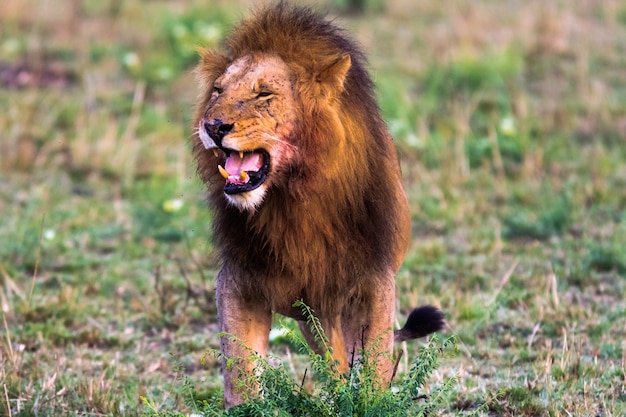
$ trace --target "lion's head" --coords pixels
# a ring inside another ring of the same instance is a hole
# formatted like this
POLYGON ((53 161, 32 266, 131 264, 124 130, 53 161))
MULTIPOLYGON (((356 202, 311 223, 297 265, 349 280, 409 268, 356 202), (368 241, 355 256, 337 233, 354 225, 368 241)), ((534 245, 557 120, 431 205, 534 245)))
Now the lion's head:
POLYGON ((261 204, 269 188, 281 182, 281 170, 293 160, 297 152, 297 139, 293 137, 298 115, 292 82, 291 70, 278 56, 266 54, 254 54, 244 56, 233 61, 213 83, 205 110, 198 124, 198 134, 204 147, 214 154, 216 167, 224 179, 224 193, 228 202, 242 210, 253 210, 261 204))
POLYGON ((357 166, 341 166, 340 161, 350 158, 364 160, 366 150, 347 146, 346 129, 372 129, 371 133, 384 135, 375 102, 371 96, 363 96, 372 85, 364 70, 360 51, 348 44, 335 26, 320 27, 317 21, 308 22, 284 7, 275 7, 259 18, 244 22, 226 42, 228 49, 224 52, 201 50, 201 62, 196 71, 203 86, 195 119, 197 134, 195 149, 201 177, 215 188, 223 188, 223 197, 226 202, 242 211, 256 211, 274 189, 302 189, 293 181, 306 178, 312 180, 320 175, 349 175, 357 166), (344 115, 347 105, 351 108, 349 117, 344 115), (264 21, 271 21, 272 25, 264 25, 264 21), (355 91, 346 94, 348 87, 355 91))

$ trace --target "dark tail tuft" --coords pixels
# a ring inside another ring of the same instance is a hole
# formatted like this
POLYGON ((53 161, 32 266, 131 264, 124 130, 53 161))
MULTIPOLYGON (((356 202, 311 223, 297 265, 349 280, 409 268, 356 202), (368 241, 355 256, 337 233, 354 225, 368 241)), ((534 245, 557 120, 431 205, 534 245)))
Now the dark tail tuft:
POLYGON ((420 338, 441 330, 444 326, 445 322, 443 312, 434 306, 426 305, 414 309, 410 314, 404 327, 394 332, 394 342, 401 342, 406 340, 420 338))

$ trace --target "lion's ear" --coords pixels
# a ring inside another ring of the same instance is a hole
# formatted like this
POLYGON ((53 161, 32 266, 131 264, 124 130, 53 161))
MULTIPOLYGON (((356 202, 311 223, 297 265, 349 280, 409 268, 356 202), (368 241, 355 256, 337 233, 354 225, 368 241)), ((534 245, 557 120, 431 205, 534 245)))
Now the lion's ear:
POLYGON ((329 88, 330 92, 337 94, 343 91, 343 86, 348 72, 351 66, 351 58, 349 54, 344 54, 336 61, 321 71, 316 80, 328 88, 329 88))

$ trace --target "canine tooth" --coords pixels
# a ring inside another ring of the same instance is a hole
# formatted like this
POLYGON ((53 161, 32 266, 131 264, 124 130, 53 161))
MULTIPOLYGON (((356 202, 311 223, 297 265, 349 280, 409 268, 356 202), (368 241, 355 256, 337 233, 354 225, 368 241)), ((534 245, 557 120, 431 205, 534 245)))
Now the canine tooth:
POLYGON ((213 148, 213 153, 216 158, 219 156, 219 153, 217 149, 215 148, 213 148))
POLYGON ((244 156, 244 152, 243 151, 239 151, 240 160, 241 158, 242 160, 244 156))
POLYGON ((246 171, 242 171, 244 170, 240 171, 240 175, 239 179, 244 182, 246 182, 248 180, 249 176, 246 171))
POLYGON ((218 169, 221 175, 226 179, 230 178, 228 173, 222 166, 218 164, 218 169))

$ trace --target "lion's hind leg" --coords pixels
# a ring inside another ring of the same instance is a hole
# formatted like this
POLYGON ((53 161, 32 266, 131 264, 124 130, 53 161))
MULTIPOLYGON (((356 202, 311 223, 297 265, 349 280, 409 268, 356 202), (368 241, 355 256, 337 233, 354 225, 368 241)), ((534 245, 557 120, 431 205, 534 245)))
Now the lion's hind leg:
POLYGON ((378 285, 372 286, 366 294, 362 294, 344 309, 342 320, 344 339, 350 364, 361 359, 363 350, 367 352, 367 356, 375 362, 376 369, 381 389, 387 386, 391 378, 393 367, 392 357, 393 349, 393 325, 395 309, 395 281, 392 274, 387 279, 378 281, 378 285))
POLYGON ((321 325, 321 329, 311 329, 310 323, 303 321, 298 322, 302 334, 309 345, 315 353, 323 355, 329 347, 332 348, 332 358, 338 362, 337 370, 344 374, 348 372, 349 368, 348 358, 344 341, 344 336, 341 325, 341 320, 338 316, 330 320, 326 319, 320 320, 321 325), (326 341, 322 340, 319 333, 321 331, 326 339, 326 341))

